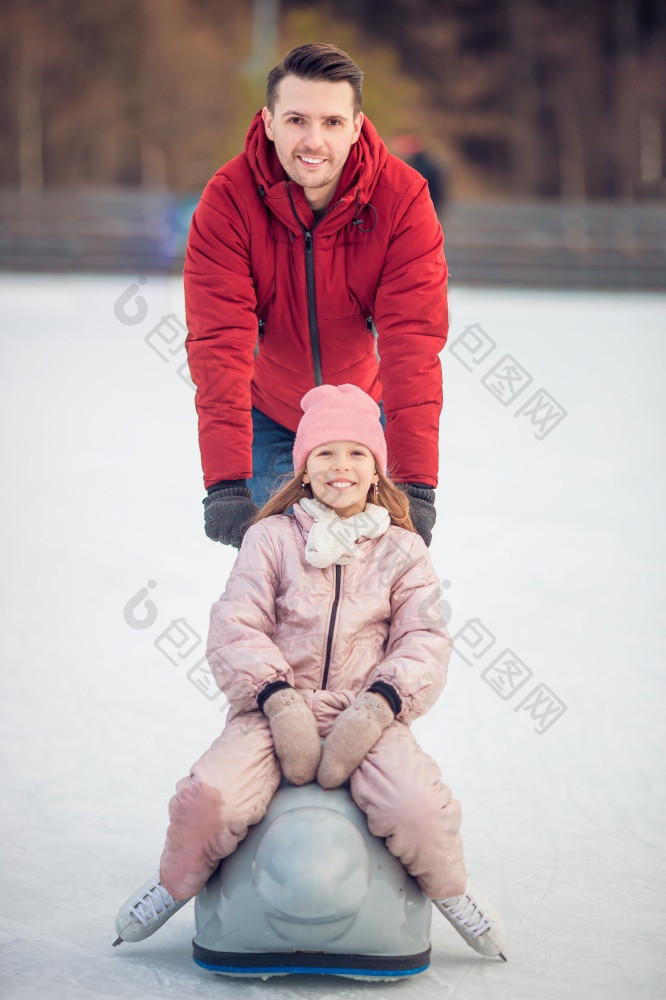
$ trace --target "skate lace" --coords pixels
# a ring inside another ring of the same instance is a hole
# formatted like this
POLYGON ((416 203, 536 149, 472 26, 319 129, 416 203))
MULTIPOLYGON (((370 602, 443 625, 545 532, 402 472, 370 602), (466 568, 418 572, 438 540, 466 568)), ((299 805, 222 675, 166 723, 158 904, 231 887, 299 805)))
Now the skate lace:
POLYGON ((447 911, 459 924, 467 929, 475 939, 490 929, 491 923, 471 897, 467 895, 463 895, 456 902, 446 906, 447 911))
POLYGON ((147 926, 151 921, 159 919, 160 914, 168 911, 169 906, 173 906, 174 902, 173 898, 161 884, 157 884, 142 897, 141 900, 130 909, 130 914, 136 918, 143 926, 147 926))

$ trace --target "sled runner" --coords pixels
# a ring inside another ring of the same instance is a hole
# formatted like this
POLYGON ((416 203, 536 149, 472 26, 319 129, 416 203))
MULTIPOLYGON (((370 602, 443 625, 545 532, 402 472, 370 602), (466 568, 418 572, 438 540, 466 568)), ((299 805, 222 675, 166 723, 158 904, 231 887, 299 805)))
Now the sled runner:
POLYGON ((370 834, 364 814, 353 803, 347 786, 325 791, 317 783, 295 787, 284 781, 261 822, 254 826, 235 852, 225 859, 195 901, 196 932, 193 942, 193 961, 208 970, 230 976, 263 977, 293 974, 326 974, 376 981, 397 979, 423 972, 429 966, 432 905, 399 861, 389 852, 383 840, 370 834))

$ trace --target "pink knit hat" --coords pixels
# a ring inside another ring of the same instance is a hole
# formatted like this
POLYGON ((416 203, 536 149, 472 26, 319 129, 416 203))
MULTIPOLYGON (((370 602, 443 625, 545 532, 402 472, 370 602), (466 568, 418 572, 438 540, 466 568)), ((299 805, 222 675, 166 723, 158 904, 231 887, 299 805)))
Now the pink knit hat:
POLYGON ((304 412, 297 429, 293 450, 294 470, 298 471, 305 462, 310 452, 320 445, 332 441, 352 441, 366 446, 374 456, 379 470, 385 474, 387 461, 386 442, 381 424, 379 407, 370 396, 357 386, 350 384, 317 386, 306 393, 301 400, 301 406, 304 412))

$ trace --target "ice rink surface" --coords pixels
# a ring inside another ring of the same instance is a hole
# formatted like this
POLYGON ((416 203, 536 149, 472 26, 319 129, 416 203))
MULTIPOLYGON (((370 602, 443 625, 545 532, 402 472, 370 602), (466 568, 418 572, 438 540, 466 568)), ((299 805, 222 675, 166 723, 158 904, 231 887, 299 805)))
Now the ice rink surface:
POLYGON ((158 865, 173 786, 223 726, 222 695, 215 695, 201 661, 210 605, 222 592, 235 552, 207 541, 202 528, 202 489, 192 388, 186 378, 181 284, 177 278, 0 276, 2 356, 2 591, 0 995, 7 1000, 102 998, 271 997, 557 1000, 642 1000, 664 996, 664 580, 666 296, 452 288, 450 344, 443 356, 445 382, 437 524, 431 551, 443 584, 443 607, 457 641, 447 688, 435 709, 414 728, 462 803, 468 870, 505 917, 510 936, 507 965, 479 957, 434 913, 431 969, 410 981, 369 985, 313 976, 241 983, 216 977, 192 964, 193 907, 189 905, 144 943, 112 949, 116 908, 158 865))

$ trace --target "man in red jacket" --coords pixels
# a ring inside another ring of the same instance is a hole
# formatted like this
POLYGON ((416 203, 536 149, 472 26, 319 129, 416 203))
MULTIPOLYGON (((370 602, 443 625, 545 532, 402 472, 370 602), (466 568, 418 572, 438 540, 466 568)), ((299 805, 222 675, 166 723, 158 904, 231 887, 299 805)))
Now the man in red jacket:
POLYGON ((354 383, 381 405, 387 442, 389 474, 406 490, 415 527, 429 545, 435 517, 434 488, 437 484, 439 419, 442 405, 442 380, 439 356, 447 335, 446 267, 442 232, 423 177, 390 153, 361 110, 362 73, 346 53, 330 45, 308 44, 294 48, 268 76, 266 105, 251 123, 243 152, 221 168, 207 185, 192 220, 184 272, 188 334, 186 343, 190 370, 195 384, 204 485, 205 528, 209 538, 239 547, 244 528, 284 474, 293 475, 292 450, 302 396, 314 385, 354 383))

